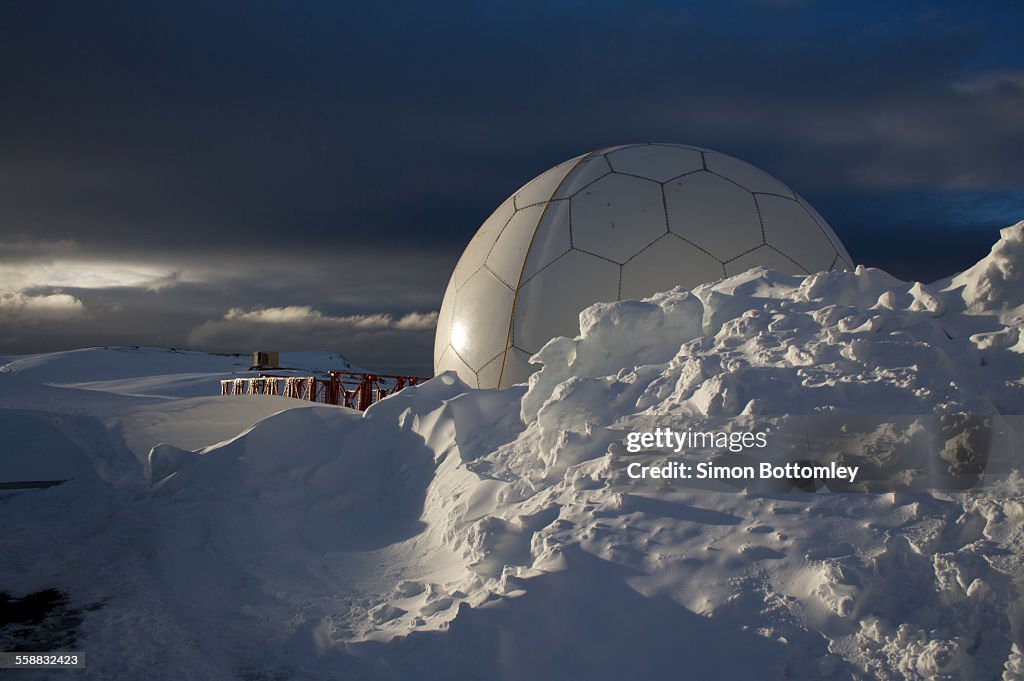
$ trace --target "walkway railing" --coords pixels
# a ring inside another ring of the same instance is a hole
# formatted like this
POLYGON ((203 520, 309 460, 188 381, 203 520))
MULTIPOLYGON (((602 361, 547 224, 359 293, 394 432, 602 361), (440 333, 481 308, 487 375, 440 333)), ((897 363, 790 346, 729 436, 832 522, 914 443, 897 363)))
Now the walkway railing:
POLYGON ((349 407, 362 411, 381 399, 406 387, 418 384, 428 379, 422 377, 373 374, 343 371, 330 371, 327 379, 311 376, 288 376, 264 374, 254 377, 221 380, 221 395, 274 395, 349 407))

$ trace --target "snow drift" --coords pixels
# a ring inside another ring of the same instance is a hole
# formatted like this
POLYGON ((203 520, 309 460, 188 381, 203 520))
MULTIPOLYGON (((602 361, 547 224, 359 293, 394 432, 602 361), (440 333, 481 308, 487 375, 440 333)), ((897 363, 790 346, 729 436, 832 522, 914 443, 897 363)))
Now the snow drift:
MULTIPOLYGON (((0 579, 14 593, 59 586, 77 603, 103 603, 84 617, 79 640, 96 677, 471 679, 656 678, 1024 678, 1020 627, 1024 505, 1020 416, 1024 411, 1024 345, 1021 328, 1024 222, 1003 230, 990 255, 965 272, 931 285, 903 282, 870 267, 794 278, 759 268, 691 291, 676 289, 644 300, 595 305, 581 314, 579 337, 553 339, 534 358, 543 366, 526 385, 502 391, 469 390, 449 373, 358 412, 290 403, 229 439, 192 449, 168 439, 137 461, 108 412, 107 430, 74 440, 81 457, 61 464, 96 469, 96 462, 115 457, 122 475, 82 475, 54 489, 0 499, 10 529, 0 579), (1011 468, 965 492, 802 493, 688 484, 643 485, 621 474, 626 453, 622 433, 651 423, 681 427, 725 419, 825 414, 933 415, 981 414, 1000 423, 999 455, 1011 468)), ((27 440, 65 427, 38 416, 59 406, 51 387, 46 404, 29 415, 2 412, 27 440)))

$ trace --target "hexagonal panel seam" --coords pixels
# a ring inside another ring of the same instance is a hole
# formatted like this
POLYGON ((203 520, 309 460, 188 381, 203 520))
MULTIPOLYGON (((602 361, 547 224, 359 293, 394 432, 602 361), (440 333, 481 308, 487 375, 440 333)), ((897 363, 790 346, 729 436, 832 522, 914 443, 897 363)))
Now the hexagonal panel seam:
MULTIPOLYGON (((535 202, 528 204, 522 206, 518 205, 519 196, 532 182, 540 177, 539 175, 515 192, 512 196, 512 200, 515 211, 540 203, 545 203, 551 200, 561 185, 572 171, 577 167, 579 163, 586 159, 588 155, 584 155, 579 158, 576 164, 565 173, 559 181, 554 190, 543 201, 535 202)), ((553 167, 541 174, 542 175, 570 162, 568 160, 553 167)))
POLYGON ((484 363, 478 371, 482 370, 490 364, 495 361, 502 357, 506 353, 509 346, 506 340, 506 347, 484 363))
POLYGON ((829 234, 830 228, 828 230, 817 218, 815 214, 812 210, 810 204, 801 198, 796 199, 796 201, 805 211, 812 220, 819 228, 838 255, 840 247, 842 246, 838 239, 838 235, 833 236, 829 234))
POLYGON ((514 345, 510 345, 508 350, 517 350, 527 355, 526 359, 529 364, 529 358, 536 354, 540 350, 531 351, 522 347, 514 345))
POLYGON ((517 291, 534 278, 553 264, 573 250, 577 250, 571 246, 570 247, 555 257, 550 261, 531 275, 525 280, 521 281, 519 287, 515 290, 517 291))
MULTIPOLYGON (((605 153, 591 152, 593 153, 582 161, 599 161, 604 163, 609 173, 614 171, 605 153)), ((610 149, 613 147, 609 147, 605 149, 610 149)), ((574 168, 572 172, 573 172, 577 169, 574 168)))
POLYGON ((698 244, 689 239, 671 231, 671 226, 669 226, 669 235, 673 236, 683 241, 704 253, 717 262, 724 264, 722 260, 698 244))
POLYGON ((726 265, 767 245, 768 244, 763 243, 755 246, 727 260, 723 261, 723 265, 726 265))
POLYGON ((562 197, 556 200, 570 200, 575 197, 595 183, 607 177, 612 174, 616 174, 611 169, 609 171, 594 179, 589 182, 575 191, 570 196, 562 197))
POLYGON ((665 185, 661 184, 660 190, 664 215, 665 232, 664 236, 671 233, 669 222, 669 214, 667 206, 667 200, 665 192, 665 185))
POLYGON ((686 242, 686 240, 671 232, 667 232, 664 234, 660 235, 634 254, 620 265, 624 266, 653 246, 658 242, 670 236, 678 238, 686 242))
POLYGON ((570 200, 569 208, 566 212, 566 216, 569 239, 569 246, 570 250, 574 247, 573 236, 572 204, 570 200))
POLYGON ((475 375, 477 370, 471 366, 469 362, 462 356, 454 346, 450 346, 453 354, 458 357, 461 362, 475 375))
MULTIPOLYGON (((513 214, 519 210, 526 207, 530 205, 535 205, 536 202, 530 204, 519 206, 519 195, 526 189, 529 183, 512 195, 513 209, 513 214)), ((549 199, 544 199, 546 200, 540 202, 545 202, 549 199)))
POLYGON ((791 197, 776 193, 772 192, 754 191, 748 189, 748 191, 755 196, 762 195, 775 197, 793 201, 799 204, 800 202, 795 199, 791 197))
MULTIPOLYGON (((573 218, 573 205, 570 196, 570 200, 569 209, 567 215, 569 233, 570 249, 575 247, 574 239, 573 218)), ((607 177, 608 175, 602 176, 607 177)))
MULTIPOLYGON (((575 250, 579 252, 587 254, 600 259, 620 266, 624 264, 612 259, 587 250, 578 246, 574 246, 571 250, 575 250)), ((660 238, 665 235, 661 235, 657 238, 660 238)))
POLYGON ((536 202, 521 206, 517 208, 513 215, 514 216, 517 212, 533 207, 546 205, 550 203, 555 203, 564 201, 568 201, 569 197, 563 197, 555 199, 554 198, 536 202))
MULTIPOLYGON (((771 192, 756 192, 737 181, 722 174, 714 170, 708 169, 708 171, 734 184, 751 193, 761 193, 770 194, 787 198, 791 200, 795 200, 795 192, 782 182, 773 176, 769 175, 763 171, 760 171, 791 192, 794 196, 788 196, 776 194, 772 194, 771 192)), ((715 152, 722 156, 726 156, 719 152, 715 152)), ((760 170, 755 167, 750 166, 756 170, 760 170)))
POLYGON ((612 174, 620 175, 634 178, 655 184, 661 186, 663 183, 657 180, 625 171, 621 170, 616 170, 613 168, 612 174))
POLYGON ((501 275, 485 263, 483 267, 486 269, 511 291, 515 290, 510 283, 506 281, 501 275))
MULTIPOLYGON (((797 204, 812 221, 838 256, 839 251, 839 247, 833 239, 829 236, 828 231, 816 220, 814 215, 802 202, 797 199, 790 199, 787 197, 769 193, 761 192, 754 193, 755 202, 758 206, 758 212, 760 217, 760 207, 757 201, 757 196, 761 194, 789 200, 797 204)), ((764 226, 762 220, 762 233, 764 237, 764 226)))
POLYGON ((487 254, 484 258, 485 263, 490 256, 499 239, 512 220, 519 211, 519 209, 515 209, 513 212, 502 226, 490 247, 488 250, 487 254))
POLYGON ((480 270, 485 268, 485 264, 481 264, 481 265, 471 272, 462 283, 460 286, 456 287, 456 296, 465 286, 480 270))
MULTIPOLYGON (((513 299, 513 303, 510 312, 509 326, 505 344, 506 350, 515 346, 515 337, 516 333, 515 328, 515 316, 516 304, 521 291, 517 290, 514 294, 513 299)), ((503 359, 503 364, 502 368, 499 372, 499 380, 504 371, 505 359, 503 359)))
POLYGON ((451 349, 450 343, 445 345, 440 354, 434 357, 435 371, 441 363, 444 358, 446 353, 451 349))
POLYGON ((766 245, 767 243, 765 223, 756 194, 752 194, 752 196, 757 214, 761 232, 762 243, 759 245, 766 245))
POLYGON ((652 146, 671 148, 683 149, 693 151, 702 154, 704 149, 687 145, 670 143, 648 143, 652 146))
POLYGON ((784 257, 795 265, 800 269, 806 274, 811 274, 808 268, 798 262, 793 258, 770 244, 765 244, 766 247, 774 251, 778 254, 784 257))
MULTIPOLYGON (((514 316, 514 307, 513 309, 513 314, 510 320, 510 330, 506 342, 506 349, 515 348, 521 350, 530 354, 534 354, 537 350, 531 351, 516 344, 517 342, 516 326, 514 316)), ((502 374, 504 370, 504 362, 507 361, 503 359, 503 363, 502 374)))
MULTIPOLYGON (((815 221, 818 225, 823 234, 835 251, 839 254, 840 248, 845 248, 842 244, 837 235, 830 235, 829 230, 815 221)), ((814 219, 812 214, 808 213, 813 219, 814 219)))
POLYGON ((444 346, 440 353, 434 352, 432 358, 434 365, 435 369, 440 364, 440 360, 443 358, 445 353, 450 345, 450 343, 444 346))
POLYGON ((705 172, 705 169, 697 169, 690 171, 688 171, 677 176, 671 178, 661 183, 663 191, 666 184, 673 182, 689 175, 701 172, 705 172))
POLYGON ((710 169, 706 171, 712 174, 733 184, 743 190, 751 194, 755 193, 747 187, 732 179, 720 173, 710 169))

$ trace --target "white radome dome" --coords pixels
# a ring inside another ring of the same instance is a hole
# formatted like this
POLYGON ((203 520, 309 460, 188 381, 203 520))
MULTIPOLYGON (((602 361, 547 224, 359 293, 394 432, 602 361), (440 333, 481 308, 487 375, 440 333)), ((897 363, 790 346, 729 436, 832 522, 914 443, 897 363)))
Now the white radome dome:
POLYGON ((469 385, 482 388, 506 387, 526 381, 535 368, 528 359, 553 337, 578 335, 579 312, 595 302, 642 298, 680 285, 689 288, 761 266, 792 275, 852 267, 850 256, 826 221, 803 199, 779 180, 747 163, 718 152, 675 144, 634 144, 601 149, 566 161, 536 177, 505 200, 481 226, 460 258, 447 287, 439 315, 434 352, 434 374, 453 369, 469 385))

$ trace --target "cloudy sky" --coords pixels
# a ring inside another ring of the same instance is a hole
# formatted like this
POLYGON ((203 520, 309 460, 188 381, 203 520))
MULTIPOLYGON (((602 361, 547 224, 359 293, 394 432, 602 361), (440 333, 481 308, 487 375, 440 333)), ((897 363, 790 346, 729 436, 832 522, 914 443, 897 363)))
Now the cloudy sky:
POLYGON ((817 2, 793 0, 725 0, 710 2, 551 0, 352 3, 330 1, 0 2, 0 353, 34 352, 101 344, 159 345, 225 351, 319 348, 335 350, 372 369, 429 372, 434 317, 452 266, 479 224, 512 190, 556 163, 596 147, 641 141, 681 142, 717 149, 759 165, 796 188, 830 221, 857 261, 925 282, 963 268, 988 250, 999 228, 1024 217, 1024 50, 1020 50, 1021 2, 817 2))

